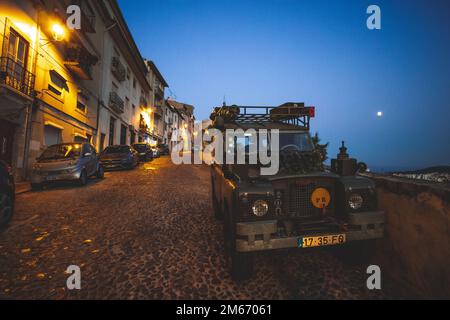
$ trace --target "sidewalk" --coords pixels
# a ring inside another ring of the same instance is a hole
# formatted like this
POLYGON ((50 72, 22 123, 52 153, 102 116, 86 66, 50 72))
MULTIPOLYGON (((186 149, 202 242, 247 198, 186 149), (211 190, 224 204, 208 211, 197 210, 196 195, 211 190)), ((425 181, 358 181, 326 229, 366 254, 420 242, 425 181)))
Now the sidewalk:
POLYGON ((22 182, 19 182, 15 184, 15 193, 16 195, 21 194, 26 192, 31 191, 31 186, 30 182, 26 181, 22 182))

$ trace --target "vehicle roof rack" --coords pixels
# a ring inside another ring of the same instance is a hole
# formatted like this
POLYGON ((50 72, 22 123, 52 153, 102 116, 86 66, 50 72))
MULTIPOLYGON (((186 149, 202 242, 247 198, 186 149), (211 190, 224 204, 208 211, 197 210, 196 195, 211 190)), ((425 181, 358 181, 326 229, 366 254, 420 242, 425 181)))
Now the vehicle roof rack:
POLYGON ((213 115, 222 117, 225 123, 232 123, 245 125, 254 124, 263 125, 270 123, 280 123, 304 127, 309 129, 310 125, 310 118, 315 117, 315 107, 305 107, 304 103, 298 103, 288 102, 276 107, 272 106, 239 106, 235 105, 229 106, 225 105, 221 107, 215 108, 213 115))

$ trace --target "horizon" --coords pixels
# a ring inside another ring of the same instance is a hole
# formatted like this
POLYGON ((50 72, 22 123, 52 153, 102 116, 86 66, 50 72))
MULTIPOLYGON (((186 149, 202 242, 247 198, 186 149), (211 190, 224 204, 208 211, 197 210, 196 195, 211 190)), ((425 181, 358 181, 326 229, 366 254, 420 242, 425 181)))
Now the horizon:
POLYGON ((450 164, 450 145, 443 138, 450 136, 450 111, 447 105, 450 100, 450 42, 450 24, 444 13, 450 4, 444 1, 435 1, 431 7, 425 1, 397 2, 380 1, 382 29, 369 31, 366 26, 368 1, 319 1, 315 2, 297 1, 191 1, 173 0, 162 2, 137 0, 133 1, 118 1, 143 57, 153 60, 169 85, 169 95, 179 101, 194 105, 197 120, 208 119, 213 107, 221 105, 225 97, 227 104, 248 105, 279 105, 288 101, 298 101, 316 107, 316 118, 312 120, 311 133, 318 132, 322 142, 329 142, 329 157, 336 157, 341 141, 345 141, 350 155, 372 167, 416 169, 450 164))

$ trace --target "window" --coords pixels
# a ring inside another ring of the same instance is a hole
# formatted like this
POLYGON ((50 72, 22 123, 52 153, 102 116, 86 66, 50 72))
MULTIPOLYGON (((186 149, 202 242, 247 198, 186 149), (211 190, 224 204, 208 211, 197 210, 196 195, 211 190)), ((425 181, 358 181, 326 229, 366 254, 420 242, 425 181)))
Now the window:
POLYGON ((133 78, 133 89, 137 89, 136 88, 137 83, 135 78, 133 78))
POLYGON ((64 77, 54 70, 51 70, 49 71, 50 75, 50 79, 51 81, 58 89, 63 90, 63 89, 69 92, 69 87, 68 89, 67 81, 64 77))
POLYGON ((11 76, 14 80, 20 82, 24 81, 25 72, 27 65, 29 46, 28 42, 15 31, 11 28, 9 38, 8 49, 7 53, 9 58, 13 60, 11 76))
POLYGON ((45 125, 44 130, 44 142, 45 146, 50 146, 58 144, 61 142, 61 131, 60 129, 50 125, 45 125))
POLYGON ((77 110, 83 113, 86 113, 87 111, 87 102, 88 98, 83 94, 82 93, 78 93, 77 100, 77 104, 76 106, 77 110))

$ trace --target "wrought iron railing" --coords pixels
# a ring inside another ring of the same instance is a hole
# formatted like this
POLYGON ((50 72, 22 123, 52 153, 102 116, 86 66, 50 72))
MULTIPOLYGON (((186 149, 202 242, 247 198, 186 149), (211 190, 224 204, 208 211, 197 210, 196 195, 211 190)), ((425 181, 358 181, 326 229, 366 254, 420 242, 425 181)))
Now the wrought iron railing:
POLYGON ((30 97, 33 97, 34 89, 35 76, 19 63, 15 61, 9 57, 0 57, 0 83, 5 84, 10 87, 30 97))
POLYGON ((109 105, 115 112, 119 113, 123 113, 124 111, 124 102, 119 96, 116 92, 111 92, 110 95, 109 105))

